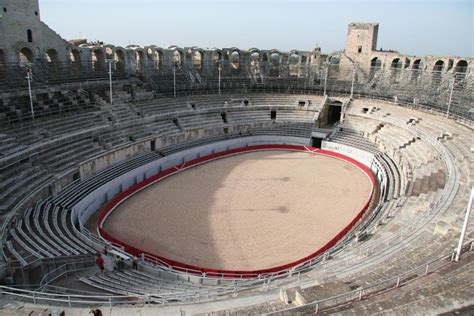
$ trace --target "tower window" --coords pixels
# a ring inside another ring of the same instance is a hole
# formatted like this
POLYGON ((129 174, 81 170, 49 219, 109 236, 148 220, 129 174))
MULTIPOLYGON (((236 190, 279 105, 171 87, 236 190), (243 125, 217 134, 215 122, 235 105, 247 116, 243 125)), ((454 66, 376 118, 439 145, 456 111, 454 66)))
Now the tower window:
POLYGON ((361 53, 362 51, 362 46, 358 46, 358 53, 361 53))
POLYGON ((3 7, 3 12, 7 13, 5 12, 7 12, 7 8, 5 7, 3 7))
POLYGON ((35 11, 35 16, 38 16, 38 11, 35 11))
POLYGON ((27 31, 27 35, 28 41, 29 43, 33 42, 33 38, 31 29, 28 29, 27 31))

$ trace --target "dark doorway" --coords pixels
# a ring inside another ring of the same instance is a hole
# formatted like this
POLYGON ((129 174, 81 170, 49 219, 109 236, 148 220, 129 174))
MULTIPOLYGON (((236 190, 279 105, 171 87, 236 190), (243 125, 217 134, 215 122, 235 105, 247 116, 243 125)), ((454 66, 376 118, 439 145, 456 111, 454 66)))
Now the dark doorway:
POLYGON ((317 148, 319 148, 320 150, 322 143, 323 139, 322 138, 312 137, 311 142, 312 140, 312 147, 317 148))
POLYGON ((342 104, 339 103, 341 102, 334 103, 330 105, 329 104, 328 117, 328 125, 332 125, 340 121, 341 112, 342 108, 342 104))
POLYGON ((276 120, 277 114, 276 110, 271 110, 271 120, 276 120))
POLYGON ((221 117, 224 123, 227 124, 228 122, 226 113, 221 113, 221 117))
POLYGON ((151 151, 155 151, 156 149, 156 141, 154 140, 153 139, 150 143, 150 145, 151 151))

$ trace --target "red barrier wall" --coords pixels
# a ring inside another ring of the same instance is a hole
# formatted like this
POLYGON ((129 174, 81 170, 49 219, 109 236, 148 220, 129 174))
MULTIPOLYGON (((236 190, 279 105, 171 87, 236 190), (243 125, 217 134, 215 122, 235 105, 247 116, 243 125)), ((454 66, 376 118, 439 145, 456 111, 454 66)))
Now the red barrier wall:
POLYGON ((311 147, 292 145, 258 145, 234 149, 201 157, 179 165, 172 167, 153 176, 131 187, 125 191, 119 194, 110 201, 102 211, 98 220, 99 233, 105 239, 117 245, 121 245, 129 253, 135 256, 140 256, 142 253, 153 260, 167 264, 176 270, 181 271, 199 273, 206 273, 207 276, 230 277, 239 277, 248 278, 266 274, 282 272, 290 268, 306 262, 314 258, 323 253, 332 247, 356 225, 366 212, 372 198, 376 184, 376 180, 370 169, 356 160, 341 154, 311 147), (255 271, 240 271, 222 270, 206 268, 189 265, 166 258, 144 251, 126 243, 111 235, 103 229, 103 224, 108 216, 119 204, 130 196, 147 186, 152 184, 163 178, 187 168, 213 160, 227 156, 241 153, 262 150, 279 150, 306 151, 341 159, 356 166, 366 174, 372 184, 372 188, 370 197, 363 207, 348 225, 335 236, 323 247, 311 254, 294 262, 289 263, 281 266, 255 271))

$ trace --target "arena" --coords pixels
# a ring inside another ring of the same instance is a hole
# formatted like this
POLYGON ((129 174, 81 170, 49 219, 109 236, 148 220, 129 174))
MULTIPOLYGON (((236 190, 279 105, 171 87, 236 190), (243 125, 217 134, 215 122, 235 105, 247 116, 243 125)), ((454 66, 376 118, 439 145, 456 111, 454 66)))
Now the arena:
POLYGON ((257 274, 273 270, 278 271, 284 266, 297 262, 304 262, 306 257, 316 253, 366 209, 372 195, 371 183, 367 174, 356 166, 338 158, 306 152, 263 151, 240 154, 192 168, 149 187, 120 204, 108 218, 104 228, 112 236, 117 236, 127 244, 136 246, 146 252, 158 254, 162 257, 186 264, 195 268, 206 267, 208 271, 217 270, 238 271, 257 274))
POLYGON ((378 23, 349 23, 345 48, 329 54, 316 47, 309 51, 296 50, 144 46, 132 45, 125 47, 84 40, 66 41, 42 21, 38 0, 0 0, 0 119, 0 212, 2 254, 0 262, 0 314, 27 315, 51 314, 86 315, 94 308, 111 315, 128 315, 355 314, 428 314, 473 313, 474 238, 470 215, 474 194, 474 58, 455 56, 417 56, 378 48, 378 23))

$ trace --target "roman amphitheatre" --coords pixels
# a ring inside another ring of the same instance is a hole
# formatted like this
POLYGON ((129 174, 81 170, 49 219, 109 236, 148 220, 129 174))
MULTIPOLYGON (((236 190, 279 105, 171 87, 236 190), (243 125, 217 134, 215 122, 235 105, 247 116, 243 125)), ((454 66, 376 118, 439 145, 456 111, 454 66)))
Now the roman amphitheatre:
POLYGON ((86 315, 94 308, 111 315, 218 315, 265 314, 269 315, 342 314, 414 314, 473 313, 472 281, 474 248, 471 212, 474 180, 474 98, 473 57, 416 55, 378 48, 379 23, 349 23, 345 49, 327 54, 319 47, 306 51, 297 50, 181 47, 177 46, 117 46, 97 41, 63 39, 41 20, 39 1, 3 0, 0 6, 0 124, 0 213, 2 254, 0 262, 0 313, 6 315, 47 314, 86 315), (99 254, 104 261, 105 271, 101 274, 99 254))

